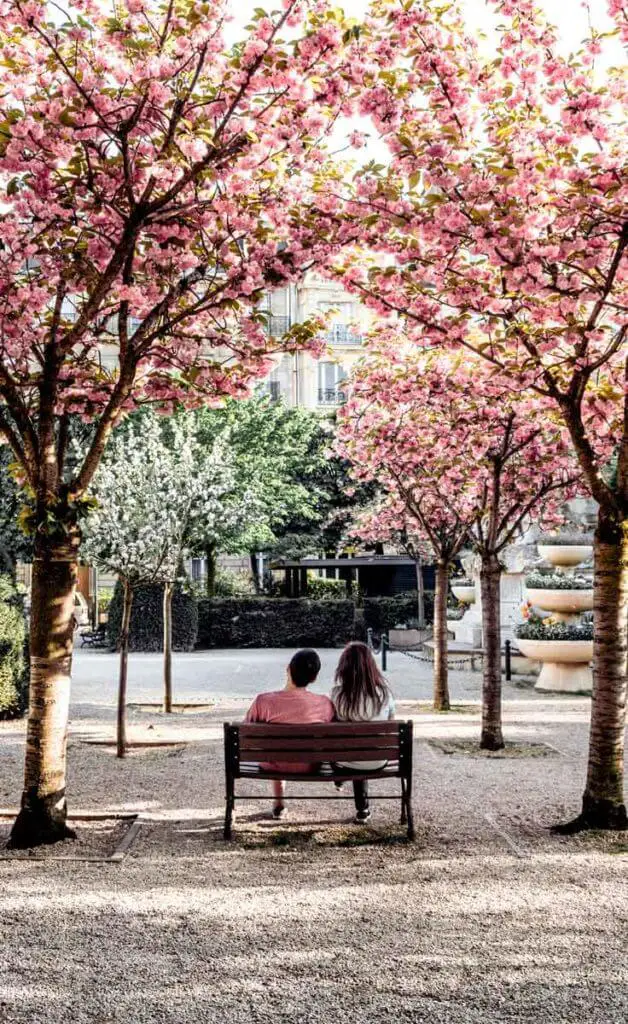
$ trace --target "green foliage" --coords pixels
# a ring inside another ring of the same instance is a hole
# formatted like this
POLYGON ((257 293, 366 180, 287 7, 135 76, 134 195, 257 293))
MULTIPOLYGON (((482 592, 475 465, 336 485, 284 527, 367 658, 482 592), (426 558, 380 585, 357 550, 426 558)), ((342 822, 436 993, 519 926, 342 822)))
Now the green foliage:
POLYGON ((347 591, 346 582, 342 580, 329 579, 309 573, 307 583, 307 596, 311 599, 317 600, 336 597, 343 598, 347 596, 347 591))
POLYGON ((99 590, 98 597, 98 611, 102 614, 108 612, 113 598, 114 592, 111 588, 106 590, 99 590))
POLYGON ((13 463, 13 457, 7 446, 0 446, 0 571, 12 572, 15 564, 19 560, 30 561, 32 557, 32 539, 26 536, 19 525, 20 509, 24 500, 9 470, 13 463))
MULTIPOLYGON (((154 652, 163 651, 163 587, 156 583, 135 588, 132 608, 129 641, 129 651, 154 652)), ((172 602, 172 621, 173 651, 192 651, 196 645, 198 630, 198 610, 196 600, 179 586, 175 586, 172 602)), ((111 649, 117 649, 122 618, 123 594, 121 585, 117 583, 109 608, 107 632, 109 642, 111 649)))
POLYGON ((304 524, 307 532, 321 520, 321 496, 313 481, 314 475, 324 462, 324 452, 328 439, 315 415, 300 408, 290 408, 265 396, 258 395, 247 400, 228 400, 219 408, 203 408, 195 413, 197 440, 206 447, 221 443, 227 447, 234 464, 236 492, 249 495, 256 508, 256 515, 247 522, 238 521, 231 535, 219 545, 221 550, 233 553, 270 549, 293 522, 304 524))
POLYGON ((354 635, 354 603, 348 600, 328 600, 316 601, 308 599, 251 598, 247 599, 206 599, 199 602, 198 646, 202 648, 313 647, 339 647, 350 641, 354 635))
POLYGON ((581 575, 570 576, 562 573, 549 573, 535 572, 526 578, 525 583, 526 587, 530 589, 569 590, 591 590, 593 586, 592 581, 581 575))
POLYGON ((0 575, 0 719, 19 717, 25 710, 28 700, 28 685, 29 675, 26 642, 27 631, 22 599, 9 575, 0 575))
POLYGON ((535 619, 519 625, 516 630, 516 636, 521 639, 545 641, 593 641, 593 623, 583 622, 576 624, 556 622, 545 624, 545 620, 535 619))
MULTIPOLYGON (((246 573, 218 567, 215 574, 215 591, 214 596, 220 598, 255 596, 255 590, 251 579, 246 573)), ((206 581, 202 579, 198 581, 191 581, 186 589, 198 600, 207 599, 206 581)))
MULTIPOLYGON (((364 620, 366 628, 371 628, 376 638, 398 626, 416 627, 418 622, 417 591, 410 591, 388 597, 364 597, 364 620)), ((433 618, 433 610, 434 600, 432 592, 425 592, 424 599, 426 622, 431 622, 433 618)))
POLYGON ((219 409, 204 408, 196 413, 198 425, 197 437, 202 444, 211 445, 219 438, 225 439, 234 460, 241 492, 251 492, 259 510, 254 523, 236 531, 222 550, 235 553, 251 550, 264 550, 273 558, 298 558, 314 551, 337 551, 353 510, 363 499, 363 493, 373 488, 356 487, 349 477, 347 465, 329 451, 332 440, 330 424, 308 410, 293 408, 259 395, 247 400, 229 400, 219 409))

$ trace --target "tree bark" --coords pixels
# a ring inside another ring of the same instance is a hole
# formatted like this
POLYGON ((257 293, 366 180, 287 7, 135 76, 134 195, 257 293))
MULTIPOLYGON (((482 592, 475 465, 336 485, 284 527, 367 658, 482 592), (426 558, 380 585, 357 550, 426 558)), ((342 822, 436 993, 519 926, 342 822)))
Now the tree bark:
POLYGON ((66 755, 74 626, 74 596, 78 573, 78 532, 71 532, 63 541, 42 534, 37 539, 33 563, 31 602, 30 648, 30 691, 25 762, 24 785, 20 811, 13 826, 8 845, 14 848, 28 848, 74 837, 75 833, 67 827, 66 776, 66 755))
POLYGON ((212 598, 215 596, 216 580, 216 564, 217 562, 215 545, 210 544, 205 547, 206 571, 206 593, 208 598, 212 598))
POLYGON ((483 655, 482 717, 480 747, 487 750, 498 750, 504 747, 501 718, 501 641, 500 618, 500 590, 501 568, 498 558, 494 553, 482 554, 480 577, 482 605, 483 655))
POLYGON ((439 560, 436 567, 435 580, 434 625, 434 679, 433 706, 436 711, 450 711, 450 703, 448 683, 447 635, 446 616, 449 576, 449 562, 445 560, 439 560))
POLYGON ((120 638, 120 654, 117 719, 116 747, 117 757, 123 759, 126 755, 127 746, 126 725, 126 709, 128 669, 129 636, 132 607, 134 594, 131 586, 128 580, 124 580, 123 587, 123 611, 120 638))
POLYGON ((627 690, 628 574, 628 520, 618 523, 616 518, 600 509, 595 539, 593 688, 587 777, 579 826, 606 829, 626 829, 628 824, 623 788, 624 739, 627 690))
POLYGON ((172 600, 174 588, 174 584, 168 583, 164 586, 163 608, 164 650, 164 690, 163 711, 166 713, 172 713, 172 600))

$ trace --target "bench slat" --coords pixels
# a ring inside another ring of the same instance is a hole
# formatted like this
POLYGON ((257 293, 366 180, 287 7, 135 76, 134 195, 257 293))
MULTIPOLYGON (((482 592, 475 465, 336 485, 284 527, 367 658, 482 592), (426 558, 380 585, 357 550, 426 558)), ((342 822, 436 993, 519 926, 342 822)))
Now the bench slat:
MULTIPOLYGON (((287 771, 276 772, 269 770, 261 769, 259 765, 248 763, 241 763, 238 772, 239 778, 252 780, 256 779, 263 780, 276 778, 301 782, 331 782, 335 780, 370 779, 397 778, 400 774, 399 762, 388 762, 384 768, 366 772, 347 768, 333 771, 329 768, 324 767, 316 772, 307 774, 287 771)), ((329 799, 334 799, 333 793, 329 799)))
POLYGON ((250 751, 241 754, 241 760, 252 760, 264 762, 272 762, 306 764, 316 763, 324 761, 332 761, 337 759, 355 761, 378 761, 396 758, 393 747, 389 751, 383 750, 375 750, 371 747, 362 749, 354 749, 342 752, 338 748, 329 749, 323 748, 296 751, 292 750, 250 751))
POLYGON ((383 750, 399 750, 400 746, 399 737, 390 735, 380 736, 352 736, 342 737, 299 738, 279 737, 241 737, 239 747, 241 756, 249 752, 265 751, 269 752, 293 750, 315 750, 322 749, 344 751, 368 747, 376 751, 383 750))
POLYGON ((283 736, 308 739, 322 737, 361 736, 386 735, 400 735, 400 721, 389 721, 358 723, 286 724, 246 723, 237 726, 240 740, 250 737, 279 737, 283 736))

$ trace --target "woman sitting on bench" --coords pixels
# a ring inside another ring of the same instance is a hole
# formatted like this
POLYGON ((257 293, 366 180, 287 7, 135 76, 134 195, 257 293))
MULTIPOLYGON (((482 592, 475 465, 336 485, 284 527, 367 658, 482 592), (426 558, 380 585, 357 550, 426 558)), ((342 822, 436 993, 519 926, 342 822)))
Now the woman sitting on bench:
MULTIPOLYGON (((365 643, 351 642, 343 651, 336 670, 334 686, 331 697, 336 709, 336 716, 339 721, 356 722, 378 721, 393 719, 395 715, 394 699, 387 683, 379 669, 372 652, 365 643)), ((367 822, 371 815, 368 796, 368 783, 366 778, 353 781, 354 796, 356 808, 356 823, 367 822)), ((335 767, 361 771, 369 772, 379 770, 386 765, 385 761, 338 762, 335 767)), ((336 783, 337 788, 342 788, 342 783, 336 783)))

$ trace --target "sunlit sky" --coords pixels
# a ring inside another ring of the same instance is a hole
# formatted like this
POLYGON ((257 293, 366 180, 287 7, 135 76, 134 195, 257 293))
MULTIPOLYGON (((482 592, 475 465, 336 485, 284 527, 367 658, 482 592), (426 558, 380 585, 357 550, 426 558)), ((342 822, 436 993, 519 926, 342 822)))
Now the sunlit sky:
MULTIPOLYGON (((611 26, 606 12, 607 0, 588 0, 587 4, 578 0, 536 0, 547 13, 551 21, 558 26, 561 39, 561 45, 567 50, 575 49, 588 32, 589 22, 602 31, 606 30, 611 26)), ((494 4, 479 0, 462 0, 470 28, 490 34, 491 26, 495 21, 494 4)), ((268 10, 278 6, 270 0, 232 0, 230 6, 233 19, 230 32, 239 35, 236 30, 245 25, 254 9, 261 6, 268 10)), ((359 18, 364 15, 368 7, 368 0, 338 0, 337 6, 343 9, 348 15, 359 18)))
MULTIPOLYGON (((590 26, 602 32, 611 30, 614 26, 607 12, 607 0, 537 0, 537 4, 546 12, 549 21, 558 28, 558 49, 565 54, 579 49, 583 39, 590 35, 590 26)), ((494 28, 500 21, 493 0, 461 0, 470 32, 477 37, 483 50, 488 54, 496 51, 497 39, 494 28)), ((371 159, 387 162, 387 155, 381 143, 375 136, 369 122, 360 118, 349 123, 345 118, 337 124, 332 137, 332 146, 338 150, 345 149, 348 132, 358 127, 368 138, 368 142, 357 158, 361 164, 371 159)), ((228 42, 235 42, 245 36, 244 26, 248 24, 255 8, 261 7, 269 12, 279 6, 274 0, 231 0, 229 5, 231 21, 225 34, 228 42)), ((620 40, 607 41, 604 53, 596 58, 596 71, 601 72, 610 65, 624 66, 625 56, 620 40)), ((370 0, 337 0, 336 6, 343 9, 348 16, 361 19, 368 10, 370 0)))

